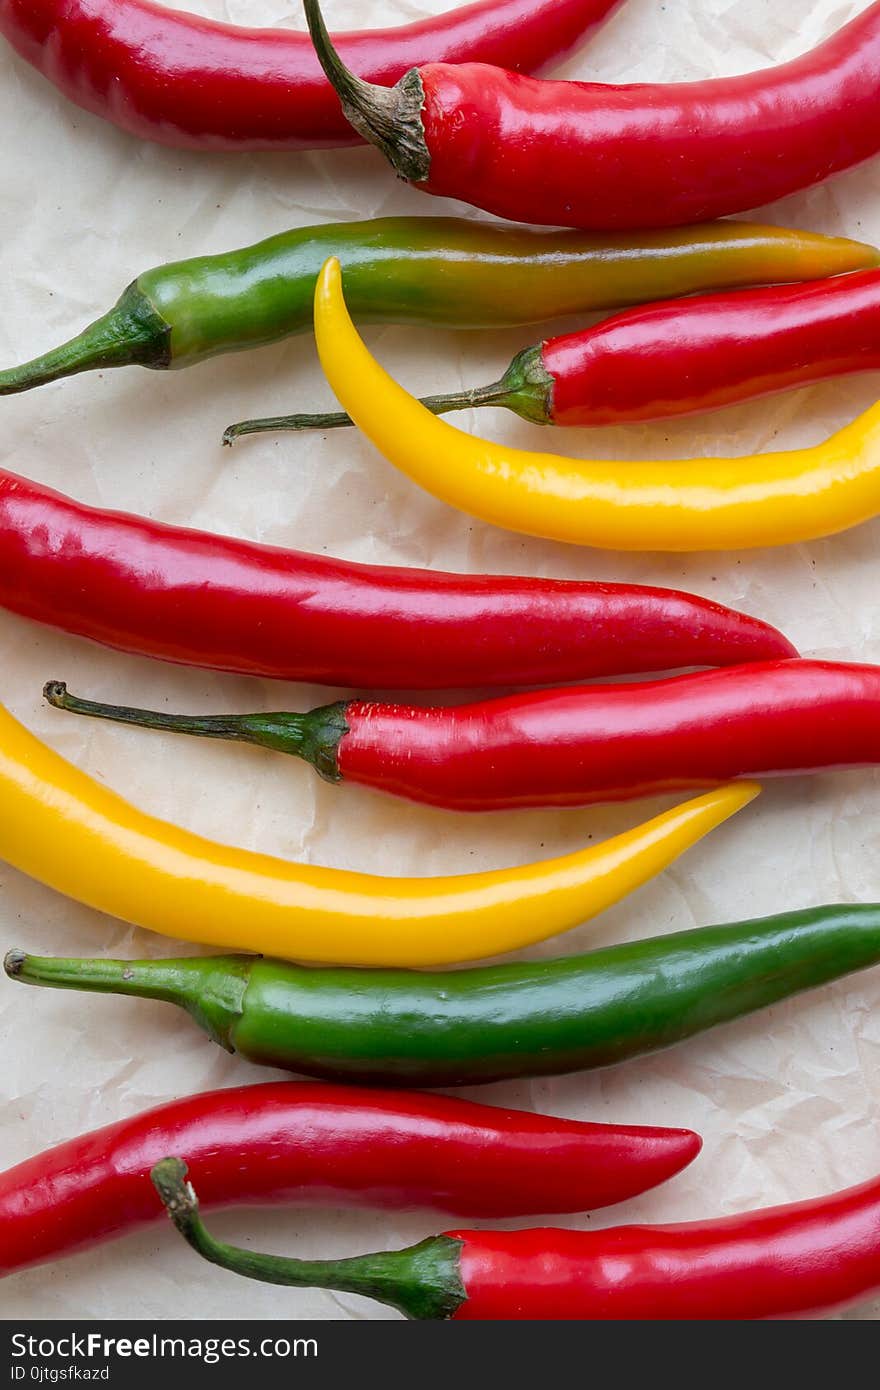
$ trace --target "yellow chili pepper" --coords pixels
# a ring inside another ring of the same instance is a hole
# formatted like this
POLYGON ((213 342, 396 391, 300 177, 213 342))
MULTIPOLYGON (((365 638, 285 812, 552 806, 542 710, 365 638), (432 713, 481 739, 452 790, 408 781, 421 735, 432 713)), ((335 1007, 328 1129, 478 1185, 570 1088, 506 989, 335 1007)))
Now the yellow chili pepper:
POLYGON ((870 519, 880 512, 880 404, 873 406, 851 424, 815 447, 754 456, 663 461, 582 460, 512 448, 473 437, 434 415, 396 383, 372 357, 353 326, 343 298, 339 262, 326 261, 316 288, 315 323, 318 348, 325 375, 344 409, 391 463, 434 495, 469 514, 507 529, 550 539, 617 550, 678 551, 741 549, 797 542, 830 535, 870 519))
POLYGON ((0 706, 0 858, 40 881, 96 909, 161 934, 200 943, 304 961, 365 966, 431 966, 477 959, 531 945, 594 916, 658 873, 687 848, 752 800, 761 789, 753 783, 734 783, 694 799, 604 843, 564 857, 499 871, 441 878, 391 878, 293 863, 216 843, 142 813, 50 750, 0 706))

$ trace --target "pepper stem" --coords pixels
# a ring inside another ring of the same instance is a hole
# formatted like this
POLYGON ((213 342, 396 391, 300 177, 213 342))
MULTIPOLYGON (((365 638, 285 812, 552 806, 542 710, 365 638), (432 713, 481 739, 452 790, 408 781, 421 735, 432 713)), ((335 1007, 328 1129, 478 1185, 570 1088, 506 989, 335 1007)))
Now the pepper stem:
POLYGON ((114 308, 93 323, 70 341, 25 364, 0 372, 0 396, 20 393, 85 371, 129 365, 139 365, 160 370, 169 367, 171 360, 170 341, 171 329, 134 282, 127 288, 114 308))
POLYGON ((44 697, 54 708, 78 714, 141 727, 200 737, 242 742, 299 757, 307 762, 326 780, 334 783, 341 780, 338 759, 339 744, 348 731, 346 702, 339 702, 304 712, 277 712, 247 715, 193 716, 171 714, 85 700, 70 694, 64 681, 49 681, 44 688, 44 697))
POLYGON ((339 97, 344 114, 352 126, 369 142, 381 150, 401 178, 417 183, 426 181, 430 171, 430 157, 421 116, 425 99, 423 83, 417 68, 410 69, 393 87, 388 88, 364 81, 349 70, 334 47, 323 19, 318 0, 304 0, 305 13, 312 41, 324 72, 339 97))
MULTIPOLYGON (((472 408, 494 406, 508 409, 526 420, 544 425, 552 422, 554 380, 544 365, 541 344, 528 348, 517 354, 500 380, 488 386, 422 398, 421 404, 436 415, 472 408)), ((298 414, 243 421, 229 426, 224 433, 223 444, 231 446, 237 438, 255 433, 335 429, 353 425, 351 418, 344 411, 325 414, 298 414)))
MULTIPOLYGON (((353 426, 351 418, 346 412, 332 412, 324 414, 301 414, 253 419, 235 423, 225 430, 222 443, 230 447, 237 438, 252 434, 275 432, 301 432, 311 430, 329 430, 353 426)), ((505 387, 501 381, 490 386, 423 398, 420 403, 437 416, 459 410, 496 405, 503 407, 508 406, 505 387)))
POLYGON ((197 957, 189 959, 130 961, 107 959, 74 959, 37 957, 16 949, 7 952, 3 967, 9 978, 26 984, 152 999, 181 1006, 213 1040, 230 1052, 234 1051, 231 1039, 232 1031, 241 1014, 252 962, 252 957, 197 957))
POLYGON ((384 1252, 347 1259, 324 1261, 307 1261, 252 1252, 217 1241, 208 1233, 200 1218, 198 1199, 187 1179, 187 1166, 180 1158, 167 1158, 154 1165, 150 1177, 176 1229, 197 1253, 215 1265, 248 1278, 272 1284, 296 1287, 316 1287, 364 1295, 396 1309, 410 1319, 446 1319, 452 1317, 467 1297, 461 1280, 460 1263, 461 1240, 443 1236, 433 1237, 405 1250, 384 1252))

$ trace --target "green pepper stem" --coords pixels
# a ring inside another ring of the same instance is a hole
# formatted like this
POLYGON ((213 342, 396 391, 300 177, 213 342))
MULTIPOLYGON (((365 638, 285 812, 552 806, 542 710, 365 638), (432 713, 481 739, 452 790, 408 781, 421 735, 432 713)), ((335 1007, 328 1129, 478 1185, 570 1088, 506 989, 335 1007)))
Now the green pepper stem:
MULTIPOLYGON (((351 427, 354 423, 346 412, 331 412, 323 414, 297 414, 253 419, 235 423, 226 429, 223 436, 223 444, 229 446, 238 438, 258 433, 281 432, 300 432, 312 430, 328 430, 351 427)), ((421 398, 421 404, 436 415, 472 408, 495 406, 517 409, 507 398, 507 387, 500 381, 490 386, 421 398)))
POLYGON ((136 996, 176 1003, 188 984, 186 961, 161 961, 127 962, 118 960, 46 958, 31 955, 14 948, 5 956, 4 967, 7 977, 29 984, 136 996))
POLYGON ((430 172, 430 154, 427 147, 421 115, 425 98, 423 84, 417 68, 410 69, 393 87, 388 88, 364 81, 347 68, 333 45, 322 16, 318 0, 303 0, 310 34, 321 66, 339 98, 346 118, 365 139, 382 151, 400 177, 413 182, 425 182, 430 172))
POLYGON ((129 286, 115 306, 70 341, 25 364, 0 372, 0 396, 20 393, 85 371, 129 365, 139 365, 156 369, 168 368, 171 361, 169 326, 156 311, 136 283, 129 286))
POLYGON ((297 1287, 319 1287, 366 1296, 394 1308, 410 1319, 445 1319, 451 1317, 466 1299, 460 1272, 461 1241, 443 1236, 430 1238, 411 1248, 339 1260, 308 1261, 251 1252, 215 1240, 202 1224, 196 1193, 186 1180, 188 1168, 180 1158, 166 1158, 154 1166, 150 1177, 176 1229, 196 1252, 211 1263, 236 1274, 270 1284, 297 1287))
POLYGON ((341 779, 338 762, 338 745, 348 730, 346 718, 347 703, 341 702, 304 712, 274 712, 265 714, 202 716, 179 715, 90 701, 70 694, 65 683, 53 680, 44 685, 44 697, 54 708, 77 714, 135 726, 200 737, 242 742, 299 757, 309 763, 325 780, 336 782, 341 779))
MULTIPOLYGON (((421 404, 436 415, 472 408, 495 406, 507 409, 531 422, 544 425, 552 422, 554 380, 544 365, 542 343, 527 348, 516 355, 501 379, 487 386, 422 398, 421 404)), ((354 424, 345 412, 323 414, 300 414, 242 421, 229 426, 223 435, 223 445, 230 445, 239 437, 262 432, 320 430, 341 428, 354 424)))
POLYGON ((3 966, 8 977, 26 984, 88 992, 105 993, 156 1000, 177 1005, 185 1009, 213 1040, 232 1052, 231 1033, 241 1014, 253 958, 236 956, 133 961, 105 959, 42 958, 14 949, 7 953, 3 966))

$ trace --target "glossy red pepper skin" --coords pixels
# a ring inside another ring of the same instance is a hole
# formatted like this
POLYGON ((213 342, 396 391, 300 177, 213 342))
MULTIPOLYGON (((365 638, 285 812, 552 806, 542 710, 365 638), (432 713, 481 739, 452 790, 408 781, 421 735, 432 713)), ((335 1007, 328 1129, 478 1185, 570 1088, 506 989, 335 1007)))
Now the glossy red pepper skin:
POLYGON ((378 689, 434 689, 558 682, 600 675, 792 655, 795 650, 775 628, 709 601, 668 590, 499 576, 471 576, 358 564, 165 525, 143 518, 87 507, 34 482, 0 471, 0 604, 14 612, 125 651, 237 673, 378 689))
MULTIPOLYGON (((203 149, 313 149, 358 143, 304 33, 287 30, 248 29, 181 12, 149 0, 0 0, 0 31, 20 54, 75 103, 140 137, 176 147, 203 149)), ((510 69, 533 71, 566 54, 581 36, 603 20, 621 0, 482 0, 406 26, 340 36, 340 49, 357 70, 388 86, 415 64, 427 61, 456 63, 475 59, 510 69)))
POLYGON ((452 707, 425 707, 353 701, 342 707, 348 730, 338 741, 337 760, 340 777, 418 801, 451 809, 481 811, 517 807, 572 806, 710 786, 741 777, 763 777, 880 764, 880 666, 795 660, 752 664, 645 682, 538 691, 452 707))
POLYGON ((439 1096, 314 1083, 281 1082, 211 1092, 175 1101, 65 1143, 0 1174, 0 1276, 63 1256, 153 1223, 163 1210, 149 1179, 150 1168, 170 1151, 185 1154, 206 1206, 281 1204, 373 1205, 398 1210, 426 1207, 478 1219, 588 1210, 622 1201, 670 1178, 695 1158, 702 1143, 693 1131, 593 1124, 553 1118, 439 1096))
POLYGON ((614 315, 583 332, 546 340, 541 349, 541 361, 550 377, 550 419, 555 425, 600 426, 705 411, 840 375, 880 369, 880 271, 873 270, 797 285, 715 294, 634 309, 614 315))
POLYGON ((348 114, 361 131, 383 148, 400 174, 431 194, 457 198, 512 221, 606 230, 684 224, 755 208, 811 186, 880 152, 880 3, 873 4, 819 47, 787 64, 747 74, 685 83, 615 85, 537 80, 478 63, 425 65, 406 78, 392 99, 373 88, 354 91, 348 114), (392 135, 383 138, 391 118, 392 135))
POLYGON ((633 1226, 586 1232, 536 1229, 516 1232, 451 1232, 452 1239, 461 1240, 461 1275, 467 1298, 452 1316, 456 1320, 745 1320, 795 1317, 830 1310, 867 1296, 880 1288, 880 1178, 829 1197, 747 1213, 720 1220, 668 1226, 633 1226))
POLYGON ((153 1169, 151 1177, 177 1229, 197 1253, 222 1269, 275 1285, 322 1288, 363 1294, 393 1307, 410 1319, 568 1321, 760 1320, 798 1317, 830 1311, 880 1290, 880 1178, 817 1200, 764 1209, 718 1220, 663 1226, 634 1226, 585 1231, 545 1229, 494 1232, 459 1230, 432 1237, 406 1249, 336 1260, 303 1260, 259 1253, 225 1244, 212 1237, 200 1219, 197 1192, 186 1182, 187 1164, 171 1155, 153 1169))

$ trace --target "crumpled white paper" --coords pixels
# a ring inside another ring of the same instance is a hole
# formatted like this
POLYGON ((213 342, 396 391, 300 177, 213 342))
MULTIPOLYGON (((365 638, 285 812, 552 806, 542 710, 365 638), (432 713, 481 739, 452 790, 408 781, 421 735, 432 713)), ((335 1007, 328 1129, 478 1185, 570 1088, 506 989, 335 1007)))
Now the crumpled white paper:
MULTIPOLYGON (((353 432, 311 438, 269 437, 221 451, 220 432, 232 418, 333 404, 309 337, 165 376, 132 369, 82 377, 1 402, 0 463, 87 501, 213 530, 365 560, 678 585, 778 623, 809 655, 880 661, 876 595, 879 522, 825 542, 738 556, 669 557, 602 554, 510 535, 454 513, 401 477, 353 432)), ((0 363, 18 362, 69 336, 111 303, 137 272, 167 260, 240 246, 292 225, 395 213, 468 213, 402 186, 372 150, 307 155, 198 155, 142 144, 72 106, 4 46, 0 51, 0 126, 4 133, 0 363)), ((463 817, 405 805, 363 790, 325 786, 303 765, 273 754, 80 721, 45 707, 41 687, 52 676, 93 697, 195 711, 309 707, 333 692, 190 671, 118 655, 0 612, 0 696, 29 727, 69 758, 146 809, 208 835, 304 861, 389 872, 432 874, 510 864, 561 852, 646 818, 653 805, 463 817)), ((480 1099, 592 1120, 693 1126, 706 1146, 691 1170, 637 1202, 563 1224, 695 1220, 828 1193, 880 1171, 880 969, 790 1001, 666 1053, 607 1072, 473 1089, 480 1099)), ((75 1134, 185 1093, 271 1077, 213 1048, 182 1014, 154 1003, 26 989, 0 985, 0 1165, 7 1166, 75 1134)), ((818 903, 880 898, 880 776, 867 771, 780 782, 663 876, 599 921, 534 951, 539 956, 818 903)), ((4 1281, 0 1306, 6 1318, 379 1318, 397 1316, 357 1297, 246 1284, 198 1260, 163 1226, 148 1233, 4 1281)), ((631 0, 563 73, 611 81, 678 80, 754 69, 801 53, 863 8, 862 0, 631 0)), ((878 377, 865 375, 698 419, 625 430, 545 434, 498 411, 461 421, 495 437, 581 454, 685 456, 787 447, 821 438, 875 399, 878 377)), ((291 1210, 227 1213, 212 1222, 228 1238, 302 1256, 336 1256, 417 1240, 447 1223, 435 1215, 291 1210)), ((0 864, 4 945, 57 954, 169 955, 172 944, 85 910, 0 864)), ((416 393, 489 381, 539 330, 471 334, 372 328, 368 336, 380 359, 416 393)), ((880 160, 766 211, 766 220, 880 241, 880 160)), ((404 22, 445 8, 450 0, 327 0, 327 17, 336 28, 404 22)), ((290 0, 185 0, 192 10, 236 21, 305 27, 290 0)), ((877 1318, 880 1300, 845 1315, 877 1318)))

